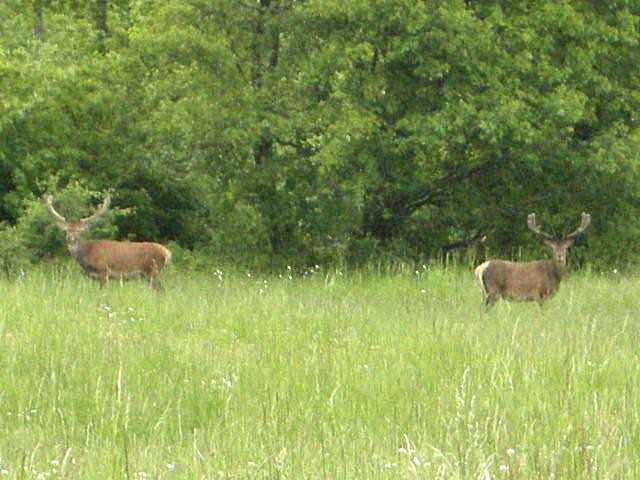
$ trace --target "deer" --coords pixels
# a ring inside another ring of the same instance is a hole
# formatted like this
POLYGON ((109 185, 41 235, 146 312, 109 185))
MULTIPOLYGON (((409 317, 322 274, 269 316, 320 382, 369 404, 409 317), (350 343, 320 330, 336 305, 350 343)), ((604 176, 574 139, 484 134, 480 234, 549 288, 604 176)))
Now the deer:
POLYGON ((517 262, 502 260, 488 260, 475 268, 474 273, 482 291, 484 304, 488 308, 495 304, 500 298, 510 300, 537 301, 540 306, 557 292, 565 269, 568 250, 590 225, 591 221, 591 215, 583 212, 580 226, 574 231, 563 238, 559 239, 541 230, 536 221, 535 213, 529 214, 527 220, 528 229, 540 237, 543 241, 553 252, 553 260, 544 260, 525 262, 517 262))
POLYGON ((126 279, 136 277, 146 277, 153 288, 157 290, 163 290, 157 278, 164 266, 170 262, 172 254, 170 250, 158 243, 105 240, 81 240, 82 234, 98 221, 109 209, 111 199, 110 194, 106 196, 102 204, 93 214, 88 217, 80 219, 77 223, 69 223, 53 206, 53 199, 52 195, 46 195, 46 202, 47 208, 56 221, 57 227, 65 233, 68 250, 87 275, 97 279, 102 287, 107 283, 110 278, 126 279))

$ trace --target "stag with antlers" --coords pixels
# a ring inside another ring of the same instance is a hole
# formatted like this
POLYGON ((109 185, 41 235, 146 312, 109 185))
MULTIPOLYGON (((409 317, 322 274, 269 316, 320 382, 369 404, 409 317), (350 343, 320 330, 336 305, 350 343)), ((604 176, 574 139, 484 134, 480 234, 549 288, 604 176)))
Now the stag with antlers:
POLYGON ((583 212, 580 226, 574 231, 562 239, 557 239, 553 236, 541 230, 537 224, 535 214, 531 213, 528 217, 527 225, 530 230, 543 239, 543 241, 553 252, 553 260, 525 262, 516 262, 501 260, 489 260, 477 267, 474 272, 482 291, 485 305, 492 306, 498 299, 538 301, 542 305, 544 300, 554 295, 558 290, 566 265, 567 251, 591 224, 591 216, 583 212))
POLYGON ((171 252, 165 247, 157 243, 147 242, 134 242, 107 240, 81 240, 81 235, 100 219, 109 209, 111 198, 107 195, 103 203, 95 213, 88 217, 80 219, 77 223, 70 223, 53 208, 53 197, 49 194, 46 198, 47 208, 56 221, 57 226, 65 233, 68 247, 71 254, 88 275, 98 279, 102 287, 111 278, 123 279, 142 276, 148 279, 151 286, 157 289, 162 289, 157 278, 163 268, 171 260, 171 252))

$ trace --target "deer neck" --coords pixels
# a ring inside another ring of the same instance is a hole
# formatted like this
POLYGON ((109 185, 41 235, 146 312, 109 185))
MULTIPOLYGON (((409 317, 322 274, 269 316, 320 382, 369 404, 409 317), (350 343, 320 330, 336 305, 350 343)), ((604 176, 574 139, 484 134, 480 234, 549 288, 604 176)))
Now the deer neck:
POLYGON ((81 253, 82 251, 83 242, 77 241, 69 241, 67 245, 68 250, 72 256, 73 257, 78 260, 82 255, 81 253))
POLYGON ((566 263, 561 261, 562 260, 555 259, 550 261, 551 266, 552 264, 552 269, 557 276, 560 277, 565 273, 566 267, 566 263))

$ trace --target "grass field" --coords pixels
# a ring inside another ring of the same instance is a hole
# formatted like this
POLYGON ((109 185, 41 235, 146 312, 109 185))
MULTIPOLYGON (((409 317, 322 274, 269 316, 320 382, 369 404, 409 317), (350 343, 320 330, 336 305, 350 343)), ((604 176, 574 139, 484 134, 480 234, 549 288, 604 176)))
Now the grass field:
POLYGON ((568 275, 556 296, 542 309, 531 303, 501 303, 485 314, 471 271, 432 269, 392 274, 324 272, 321 267, 304 275, 264 277, 246 274, 165 272, 165 294, 158 294, 142 282, 112 283, 102 290, 73 266, 60 272, 34 271, 14 281, 0 281, 0 478, 149 479, 404 479, 631 479, 640 478, 640 392, 639 331, 640 281, 628 277, 582 273, 568 275))

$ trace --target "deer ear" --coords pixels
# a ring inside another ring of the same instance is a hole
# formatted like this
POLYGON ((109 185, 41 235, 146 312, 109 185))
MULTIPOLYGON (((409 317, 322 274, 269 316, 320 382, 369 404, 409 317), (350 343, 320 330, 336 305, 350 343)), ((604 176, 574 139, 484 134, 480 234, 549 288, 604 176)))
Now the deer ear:
POLYGON ((543 239, 543 243, 549 247, 553 249, 555 249, 557 242, 553 240, 548 239, 544 238, 546 239, 543 239))

